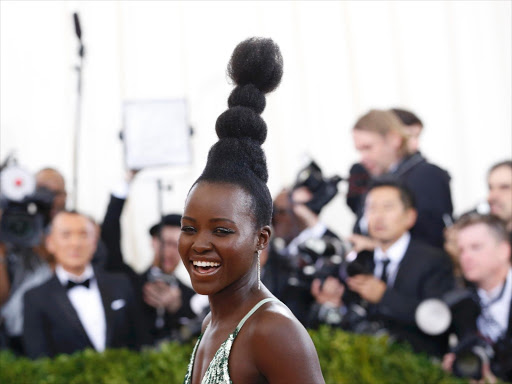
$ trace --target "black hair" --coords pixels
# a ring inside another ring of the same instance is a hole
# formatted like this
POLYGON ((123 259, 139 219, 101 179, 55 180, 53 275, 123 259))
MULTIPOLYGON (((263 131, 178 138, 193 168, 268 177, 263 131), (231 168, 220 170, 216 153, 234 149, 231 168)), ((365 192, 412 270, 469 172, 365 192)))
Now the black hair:
POLYGON ((374 189, 382 187, 388 187, 395 188, 399 192, 400 198, 403 204, 405 209, 416 209, 416 204, 414 196, 410 189, 406 186, 400 181, 391 177, 387 176, 375 179, 370 185, 368 189, 367 194, 368 194, 374 189))
POLYGON ((404 109, 396 108, 392 108, 391 110, 401 121, 405 126, 417 125, 421 126, 423 129, 423 124, 419 117, 412 112, 404 109))
POLYGON ((261 147, 267 137, 267 125, 260 115, 266 106, 265 94, 271 92, 279 85, 283 72, 283 60, 278 46, 270 38, 250 38, 238 44, 231 57, 227 71, 230 77, 236 85, 228 99, 228 109, 218 117, 215 128, 219 140, 211 148, 208 155, 207 163, 201 175, 196 181, 194 185, 202 181, 208 182, 233 184, 242 188, 252 197, 252 208, 257 226, 270 225, 272 214, 272 198, 267 186, 268 173, 265 155, 261 147))
POLYGON ((161 228, 165 226, 181 227, 181 220, 182 216, 179 214, 169 214, 162 217, 160 222, 155 224, 149 229, 149 233, 151 237, 159 236, 161 228))

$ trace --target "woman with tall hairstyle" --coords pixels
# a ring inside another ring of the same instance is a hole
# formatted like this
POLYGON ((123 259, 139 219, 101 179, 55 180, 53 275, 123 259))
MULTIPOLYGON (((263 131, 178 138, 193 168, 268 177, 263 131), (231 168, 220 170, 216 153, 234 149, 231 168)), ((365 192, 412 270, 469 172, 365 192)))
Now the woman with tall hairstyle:
POLYGON ((254 383, 313 384, 324 383, 316 351, 307 332, 286 306, 276 299, 260 281, 259 255, 268 244, 271 234, 272 199, 266 184, 268 177, 265 155, 261 147, 267 136, 266 124, 260 116, 265 107, 265 94, 274 90, 280 82, 283 69, 282 57, 278 46, 271 39, 251 38, 241 43, 235 48, 228 66, 228 73, 236 85, 228 100, 229 109, 220 115, 216 123, 216 130, 219 140, 210 150, 204 171, 191 188, 186 200, 179 243, 179 252, 188 271, 195 291, 209 297, 211 312, 204 320, 202 332, 193 351, 184 384, 250 384, 254 383))

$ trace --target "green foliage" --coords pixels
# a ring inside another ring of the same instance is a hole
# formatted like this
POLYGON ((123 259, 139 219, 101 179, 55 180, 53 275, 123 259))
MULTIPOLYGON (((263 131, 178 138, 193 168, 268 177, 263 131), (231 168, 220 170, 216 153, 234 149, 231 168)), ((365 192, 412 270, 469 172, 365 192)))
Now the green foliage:
POLYGON ((352 334, 324 327, 316 331, 309 331, 317 349, 324 378, 327 384, 349 383, 368 384, 397 384, 401 383, 428 384, 459 384, 467 383, 467 381, 453 377, 447 374, 437 365, 431 362, 430 358, 423 355, 413 354, 408 346, 389 343, 387 337, 376 337, 352 334))
MULTIPOLYGON (((70 355, 62 355, 52 359, 41 359, 32 361, 25 358, 17 358, 8 352, 0 352, 0 383, 21 384, 182 384, 192 350, 193 344, 182 345, 175 343, 168 343, 161 346, 159 350, 145 350, 139 353, 123 349, 108 350, 103 353, 87 350, 70 355)), ((386 337, 379 338, 351 334, 325 327, 309 332, 316 346, 325 380, 327 384, 398 384, 402 383, 427 384, 462 384, 468 382, 450 376, 445 373, 426 356, 413 354, 407 346, 389 344, 386 337)))

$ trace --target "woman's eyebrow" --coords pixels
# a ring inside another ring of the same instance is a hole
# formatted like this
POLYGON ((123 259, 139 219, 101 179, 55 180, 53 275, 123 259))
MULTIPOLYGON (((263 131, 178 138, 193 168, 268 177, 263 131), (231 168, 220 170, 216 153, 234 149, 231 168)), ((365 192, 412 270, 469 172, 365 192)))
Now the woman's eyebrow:
POLYGON ((185 216, 184 217, 183 215, 182 220, 187 220, 191 221, 196 222, 197 220, 191 217, 185 216))
POLYGON ((212 222, 216 222, 225 221, 229 222, 233 224, 237 224, 234 221, 226 218, 214 218, 208 221, 212 222))

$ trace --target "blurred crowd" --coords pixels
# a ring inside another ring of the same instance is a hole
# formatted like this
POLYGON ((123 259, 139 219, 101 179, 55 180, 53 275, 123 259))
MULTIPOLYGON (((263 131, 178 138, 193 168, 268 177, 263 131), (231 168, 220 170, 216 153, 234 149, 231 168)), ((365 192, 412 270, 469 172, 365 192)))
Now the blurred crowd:
MULTIPOLYGON (((512 379, 512 278, 511 255, 512 231, 512 160, 489 164, 487 204, 454 217, 449 172, 429 162, 420 149, 423 122, 413 113, 404 109, 370 110, 358 119, 351 130, 354 145, 360 156, 359 162, 351 166, 346 201, 355 216, 339 220, 354 220, 353 234, 343 237, 322 223, 321 213, 338 192, 339 177, 326 178, 315 161, 300 171, 295 184, 284 187, 274 199, 272 241, 261 257, 261 280, 284 303, 306 327, 315 328, 323 324, 353 332, 388 336, 391 342, 408 342, 415 352, 426 353, 439 361, 445 370, 478 380, 512 379)), ((153 259, 149 268, 140 274, 124 261, 121 244, 121 217, 136 171, 129 171, 125 181, 113 189, 102 224, 79 212, 66 210, 66 191, 64 179, 57 169, 44 168, 35 175, 35 193, 17 200, 2 188, 0 248, 0 347, 31 358, 70 353, 87 348, 103 351, 107 348, 156 348, 164 341, 187 341, 199 334, 202 321, 208 312, 208 301, 194 291, 174 273, 181 262, 177 246, 181 228, 180 213, 166 214, 148 230, 148 241, 152 243, 153 259)))

